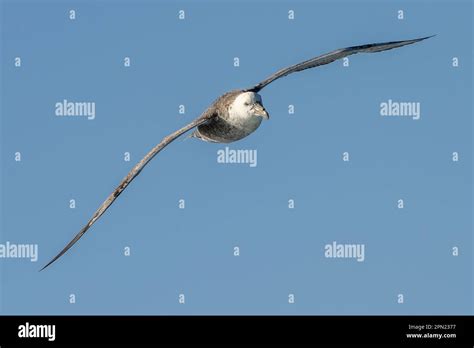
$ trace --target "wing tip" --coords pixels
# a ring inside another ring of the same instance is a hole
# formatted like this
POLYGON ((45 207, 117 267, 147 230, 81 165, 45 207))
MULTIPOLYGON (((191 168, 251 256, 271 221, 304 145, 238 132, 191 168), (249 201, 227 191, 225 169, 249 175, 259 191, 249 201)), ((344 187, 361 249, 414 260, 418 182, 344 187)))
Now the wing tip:
POLYGON ((86 226, 82 228, 79 232, 62 250, 53 258, 42 268, 39 270, 40 272, 45 269, 52 264, 57 260, 63 256, 78 240, 82 237, 89 228, 91 224, 87 224, 86 226))
POLYGON ((439 34, 435 34, 427 36, 420 38, 416 39, 416 41, 422 41, 436 36, 439 34))
POLYGON ((410 39, 399 41, 395 41, 388 43, 390 44, 401 45, 396 47, 399 47, 416 43, 421 41, 426 40, 435 36, 437 36, 437 34, 432 34, 434 35, 431 35, 414 39, 410 39))
POLYGON ((38 272, 41 272, 49 266, 52 262, 50 262, 48 263, 40 269, 39 270, 38 272))
POLYGON ((55 257, 39 270, 38 272, 40 272, 47 268, 48 267, 53 263, 61 256, 63 255, 61 254, 59 254, 59 255, 55 257))

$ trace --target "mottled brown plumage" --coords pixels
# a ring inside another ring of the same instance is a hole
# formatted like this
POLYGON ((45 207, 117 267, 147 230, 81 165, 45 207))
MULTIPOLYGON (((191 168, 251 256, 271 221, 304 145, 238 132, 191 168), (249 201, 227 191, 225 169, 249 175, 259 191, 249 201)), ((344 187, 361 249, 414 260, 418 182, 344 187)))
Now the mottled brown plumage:
POLYGON ((229 114, 229 108, 239 94, 243 92, 242 90, 236 90, 225 93, 214 102, 214 112, 217 117, 211 122, 198 126, 191 136, 201 139, 205 141, 220 143, 229 143, 244 137, 248 134, 240 128, 235 127, 228 122, 229 114))

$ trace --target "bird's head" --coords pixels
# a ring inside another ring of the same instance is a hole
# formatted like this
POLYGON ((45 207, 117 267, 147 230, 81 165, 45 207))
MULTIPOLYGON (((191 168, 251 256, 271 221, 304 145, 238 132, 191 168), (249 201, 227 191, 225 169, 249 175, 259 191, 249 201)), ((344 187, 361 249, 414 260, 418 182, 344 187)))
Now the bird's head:
POLYGON ((262 103, 262 99, 260 95, 256 93, 252 92, 243 92, 237 96, 233 104, 235 108, 239 113, 248 115, 249 116, 261 117, 268 120, 269 119, 269 115, 262 103))

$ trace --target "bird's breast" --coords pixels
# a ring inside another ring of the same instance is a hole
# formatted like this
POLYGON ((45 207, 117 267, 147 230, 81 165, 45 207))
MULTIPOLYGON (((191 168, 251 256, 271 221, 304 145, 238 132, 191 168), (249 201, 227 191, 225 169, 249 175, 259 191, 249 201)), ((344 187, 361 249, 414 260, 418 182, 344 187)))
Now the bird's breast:
POLYGON ((196 133, 196 136, 206 141, 225 143, 233 142, 241 139, 247 136, 253 132, 258 128, 262 121, 261 117, 253 117, 253 116, 246 119, 232 120, 219 117, 215 118, 211 122, 198 126, 196 133))

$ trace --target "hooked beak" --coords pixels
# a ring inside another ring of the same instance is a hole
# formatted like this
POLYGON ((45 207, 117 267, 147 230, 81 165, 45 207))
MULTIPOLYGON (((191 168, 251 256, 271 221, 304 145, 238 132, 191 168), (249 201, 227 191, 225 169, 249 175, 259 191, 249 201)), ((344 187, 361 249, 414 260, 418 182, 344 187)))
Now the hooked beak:
POLYGON ((255 103, 254 106, 253 111, 255 116, 259 116, 267 120, 269 119, 269 115, 265 108, 259 103, 255 103))

